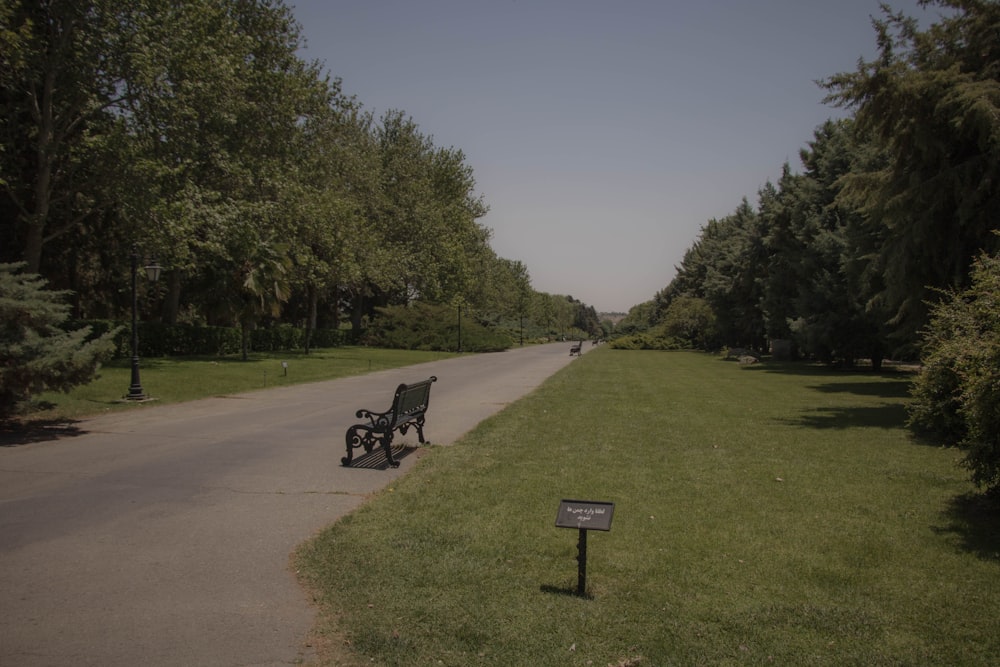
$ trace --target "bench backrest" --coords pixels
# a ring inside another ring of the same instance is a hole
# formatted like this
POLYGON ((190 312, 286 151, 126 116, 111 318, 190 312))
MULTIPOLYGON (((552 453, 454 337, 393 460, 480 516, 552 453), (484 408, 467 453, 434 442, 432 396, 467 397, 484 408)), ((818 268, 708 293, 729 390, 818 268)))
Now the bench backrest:
POLYGON ((436 376, 431 376, 426 380, 411 384, 400 384, 396 389, 391 410, 392 414, 393 426, 397 425, 407 420, 425 413, 428 407, 431 384, 437 380, 436 376))

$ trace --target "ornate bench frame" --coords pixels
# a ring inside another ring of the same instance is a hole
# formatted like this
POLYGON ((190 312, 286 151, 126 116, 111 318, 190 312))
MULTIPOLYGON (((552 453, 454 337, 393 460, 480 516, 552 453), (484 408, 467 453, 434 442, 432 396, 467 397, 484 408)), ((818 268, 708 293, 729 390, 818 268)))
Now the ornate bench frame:
POLYGON ((391 407, 386 412, 377 412, 365 409, 357 410, 356 418, 367 418, 369 422, 352 425, 347 431, 345 436, 347 455, 341 459, 342 466, 349 466, 353 459, 353 450, 359 447, 364 447, 366 453, 370 453, 376 443, 381 444, 390 467, 398 467, 399 463, 393 456, 391 449, 394 431, 398 430, 401 435, 405 435, 410 427, 415 428, 421 445, 425 443, 423 428, 428 407, 431 384, 438 379, 432 375, 428 379, 412 384, 400 384, 395 391, 391 407))

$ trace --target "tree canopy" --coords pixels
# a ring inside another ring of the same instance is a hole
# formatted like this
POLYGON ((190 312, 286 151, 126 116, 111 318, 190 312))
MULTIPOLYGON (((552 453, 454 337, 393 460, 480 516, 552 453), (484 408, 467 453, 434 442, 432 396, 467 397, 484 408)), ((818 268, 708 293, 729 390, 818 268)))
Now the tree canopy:
POLYGON ((437 146, 403 110, 391 110, 376 119, 317 63, 300 59, 301 32, 290 7, 280 0, 134 0, 0 0, 0 261, 25 263, 57 289, 72 292, 72 314, 77 318, 119 317, 130 304, 122 277, 134 242, 165 267, 163 283, 145 316, 165 321, 251 327, 284 320, 313 328, 338 325, 345 315, 358 330, 384 307, 423 301, 445 305, 461 299, 487 320, 518 313, 521 318, 537 316, 528 270, 495 255, 490 246, 491 231, 479 222, 488 211, 465 155, 458 148, 437 146))
POLYGON ((662 320, 674 298, 702 298, 712 307, 723 343, 765 349, 769 340, 792 338, 801 354, 824 361, 851 364, 863 357, 878 366, 885 355, 916 358, 930 309, 944 291, 967 288, 977 254, 999 248, 995 231, 1000 225, 1000 42, 996 38, 1000 3, 986 0, 928 0, 921 5, 940 9, 938 21, 921 30, 919 22, 885 7, 882 17, 873 21, 879 54, 873 61, 860 61, 856 71, 833 75, 823 82, 829 101, 850 111, 850 118, 824 123, 801 153, 802 172, 794 174, 787 164, 778 183, 762 187, 755 208, 745 199, 729 217, 707 222, 685 255, 672 282, 656 296, 653 325, 662 320))

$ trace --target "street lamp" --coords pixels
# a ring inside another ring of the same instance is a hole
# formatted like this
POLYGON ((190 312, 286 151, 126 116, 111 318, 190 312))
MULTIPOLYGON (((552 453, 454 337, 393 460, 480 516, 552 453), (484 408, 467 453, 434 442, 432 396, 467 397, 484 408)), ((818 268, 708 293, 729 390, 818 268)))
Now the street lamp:
MULTIPOLYGON (((133 244, 131 255, 131 295, 132 299, 131 312, 132 317, 131 358, 131 383, 126 400, 145 400, 147 397, 141 385, 139 367, 137 320, 137 272, 139 259, 138 244, 133 244)), ((155 283, 158 279, 162 269, 154 259, 150 264, 144 267, 149 281, 155 283)))

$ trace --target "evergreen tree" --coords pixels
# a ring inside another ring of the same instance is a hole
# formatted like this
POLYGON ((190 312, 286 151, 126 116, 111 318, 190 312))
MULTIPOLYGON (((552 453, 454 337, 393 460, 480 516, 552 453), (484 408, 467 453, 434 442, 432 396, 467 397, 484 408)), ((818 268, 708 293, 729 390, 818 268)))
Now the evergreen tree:
POLYGON ((808 149, 800 152, 805 173, 792 181, 793 188, 785 199, 791 206, 791 228, 797 244, 797 294, 794 301, 796 339, 802 350, 825 362, 837 362, 850 366, 860 357, 870 358, 876 367, 880 366, 885 348, 882 330, 882 311, 868 306, 872 296, 862 279, 861 269, 848 270, 849 261, 857 261, 858 251, 853 245, 863 242, 863 217, 837 197, 844 177, 850 174, 855 165, 856 149, 848 121, 829 121, 816 130, 808 149))
MULTIPOLYGON (((702 284, 703 295, 714 311, 719 335, 725 345, 761 349, 766 345, 763 314, 761 310, 761 287, 760 280, 766 269, 763 222, 745 198, 735 212, 711 226, 712 234, 703 239, 704 280, 702 284)), ((687 296, 702 296, 696 293, 687 296)))
POLYGON ((836 75, 825 82, 833 102, 854 109, 859 132, 886 153, 887 162, 851 176, 842 195, 884 229, 877 259, 883 279, 879 299, 889 311, 899 340, 912 343, 927 319, 927 306, 937 298, 937 289, 961 289, 968 285, 969 266, 981 250, 996 250, 999 240, 990 232, 1000 226, 1000 40, 996 35, 1000 19, 1000 3, 990 0, 927 0, 920 5, 943 7, 939 21, 922 31, 916 20, 887 10, 883 19, 875 22, 879 54, 872 62, 861 61, 856 72, 836 75))
POLYGON ((13 416, 35 395, 43 391, 67 391, 73 387, 91 381, 102 361, 112 354, 114 330, 95 340, 87 341, 90 331, 89 327, 67 333, 58 326, 68 318, 69 306, 63 302, 67 293, 45 289, 45 280, 36 274, 18 272, 25 266, 21 264, 0 264, 0 418, 13 416))
POLYGON ((760 191, 759 204, 759 214, 767 231, 763 241, 766 257, 766 270, 761 277, 761 308, 767 336, 770 340, 791 338, 790 322, 795 318, 794 301, 797 295, 801 275, 799 260, 802 253, 801 245, 795 236, 792 226, 799 200, 796 195, 798 183, 802 178, 792 174, 789 166, 786 162, 777 189, 770 182, 760 191))

